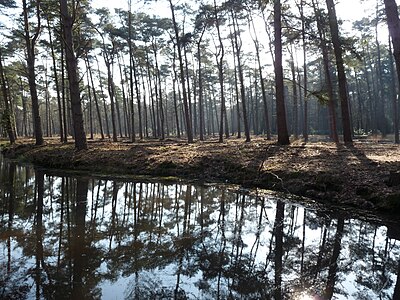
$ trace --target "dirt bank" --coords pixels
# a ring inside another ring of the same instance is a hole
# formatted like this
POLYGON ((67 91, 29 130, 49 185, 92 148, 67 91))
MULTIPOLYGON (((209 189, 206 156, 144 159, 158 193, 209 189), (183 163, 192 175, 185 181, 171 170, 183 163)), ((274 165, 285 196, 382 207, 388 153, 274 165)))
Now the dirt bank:
POLYGON ((169 140, 161 142, 157 140, 134 143, 98 141, 89 141, 89 150, 76 152, 72 143, 61 144, 54 140, 47 140, 44 146, 34 146, 32 141, 23 140, 11 147, 5 146, 2 152, 8 157, 19 158, 46 167, 86 171, 93 173, 128 175, 172 176, 209 182, 226 182, 238 184, 248 187, 257 187, 289 192, 298 195, 310 197, 316 200, 351 207, 400 215, 400 184, 390 182, 390 174, 400 171, 400 146, 392 144, 369 140, 357 141, 351 146, 337 145, 327 142, 317 142, 307 143, 295 142, 288 146, 279 146, 272 142, 261 139, 255 139, 250 143, 244 143, 243 140, 232 139, 222 144, 215 141, 199 142, 188 144, 183 141, 169 140))

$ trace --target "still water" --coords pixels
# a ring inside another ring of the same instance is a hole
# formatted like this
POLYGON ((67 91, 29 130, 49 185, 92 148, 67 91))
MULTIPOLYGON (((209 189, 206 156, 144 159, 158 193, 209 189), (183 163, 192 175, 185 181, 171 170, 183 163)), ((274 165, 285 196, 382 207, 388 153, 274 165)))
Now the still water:
POLYGON ((245 194, 219 186, 198 186, 189 184, 114 180, 84 176, 61 176, 48 171, 20 165, 0 158, 0 299, 299 299, 400 299, 400 278, 399 274, 400 246, 393 232, 397 227, 310 209, 272 195, 245 194))

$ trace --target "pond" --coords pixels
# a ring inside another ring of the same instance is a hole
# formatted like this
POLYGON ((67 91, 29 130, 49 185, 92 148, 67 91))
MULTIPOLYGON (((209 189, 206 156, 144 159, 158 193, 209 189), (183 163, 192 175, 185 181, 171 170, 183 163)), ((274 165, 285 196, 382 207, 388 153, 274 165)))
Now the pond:
POLYGON ((399 273, 400 248, 396 226, 392 224, 376 223, 364 219, 350 218, 340 213, 331 214, 301 205, 269 193, 246 193, 223 186, 108 179, 103 177, 65 176, 49 171, 22 165, 0 158, 0 299, 299 299, 400 299, 400 278, 399 273))

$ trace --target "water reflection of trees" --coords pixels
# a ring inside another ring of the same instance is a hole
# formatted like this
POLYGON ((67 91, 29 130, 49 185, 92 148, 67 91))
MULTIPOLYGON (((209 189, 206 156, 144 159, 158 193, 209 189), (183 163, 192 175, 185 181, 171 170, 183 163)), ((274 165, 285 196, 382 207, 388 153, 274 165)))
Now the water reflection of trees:
POLYGON ((317 294, 327 299, 338 297, 360 299, 391 299, 399 294, 398 264, 399 248, 395 240, 387 235, 385 227, 359 220, 324 214, 287 203, 269 196, 249 196, 214 187, 173 184, 115 181, 85 177, 62 177, 45 174, 43 170, 34 170, 0 160, 0 244, 1 250, 0 299, 96 299, 108 296, 130 299, 291 299, 306 291, 310 294, 317 294))

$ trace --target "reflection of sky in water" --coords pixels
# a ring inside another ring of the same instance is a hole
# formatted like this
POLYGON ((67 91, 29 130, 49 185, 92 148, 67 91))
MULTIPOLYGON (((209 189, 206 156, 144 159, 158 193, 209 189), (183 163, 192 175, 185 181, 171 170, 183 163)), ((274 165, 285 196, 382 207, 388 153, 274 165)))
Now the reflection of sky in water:
MULTIPOLYGON (((213 186, 207 187, 154 183, 127 183, 90 179, 87 196, 84 241, 100 255, 101 264, 83 271, 84 280, 89 275, 100 279, 95 285, 104 299, 130 299, 134 293, 170 297, 179 281, 179 290, 184 290, 188 299, 215 299, 219 281, 221 298, 226 298, 230 291, 239 297, 233 286, 238 283, 243 292, 252 279, 266 287, 274 283, 274 258, 275 240, 272 236, 276 215, 276 196, 245 196, 213 186), (134 212, 134 199, 142 205, 134 212), (221 213, 221 202, 224 198, 225 215, 221 213), (91 227, 96 229, 95 235, 88 231, 91 227), (138 270, 134 270, 137 258, 138 270), (135 214, 139 223, 135 225, 135 214)), ((397 264, 399 256, 399 248, 395 240, 387 239, 385 226, 380 226, 356 219, 346 219, 338 262, 338 271, 333 299, 391 299, 397 279, 397 264), (387 280, 382 279, 382 274, 386 274, 387 280)), ((331 218, 300 206, 286 203, 284 219, 284 243, 282 284, 285 297, 301 300, 316 299, 324 293, 338 222, 336 217, 331 218), (304 237, 304 285, 301 284, 301 262, 303 233, 304 237), (318 257, 322 258, 320 269, 314 270, 318 257), (326 251, 319 255, 324 236, 326 251)), ((10 252, 7 243, 7 225, 8 215, 6 199, 2 199, 0 237, 0 279, 6 288, 11 289, 24 281, 29 286, 28 299, 36 298, 34 271, 36 267, 35 250, 36 230, 33 224, 36 219, 33 196, 21 202, 24 197, 16 191, 19 203, 14 213, 12 228, 20 234, 14 237, 12 232, 10 252), (12 272, 7 275, 7 262, 11 265, 12 272), (23 212, 23 206, 30 207, 30 212, 23 212)), ((49 284, 48 274, 57 267, 59 250, 63 269, 73 273, 74 259, 69 259, 67 231, 73 236, 75 226, 74 198, 75 180, 69 180, 69 192, 64 188, 64 200, 69 193, 69 219, 71 223, 68 230, 65 202, 62 229, 62 248, 58 248, 61 211, 61 186, 66 183, 58 177, 46 176, 43 215, 43 257, 46 267, 41 269, 42 284, 49 284)), ((32 176, 19 181, 32 185, 32 176)), ((92 261, 93 257, 84 257, 86 261, 92 261)), ((0 182, 0 191, 5 190, 0 182)), ((4 172, 4 164, 0 170, 4 172)))
MULTIPOLYGON (((241 240, 244 244, 248 252, 257 242, 255 233, 258 228, 258 219, 261 209, 253 205, 256 200, 254 198, 246 196, 246 209, 243 213, 246 219, 254 220, 254 222, 246 221, 242 229, 241 240)), ((268 253, 268 246, 271 241, 271 233, 275 214, 275 199, 266 201, 266 208, 264 212, 270 225, 262 224, 260 234, 259 246, 257 254, 255 258, 255 263, 263 263, 268 253)), ((170 264, 167 268, 154 270, 150 276, 147 272, 142 272, 140 276, 156 279, 160 287, 165 287, 176 285, 176 277, 175 273, 178 268, 177 264, 170 264)), ((356 299, 357 286, 356 282, 357 278, 354 273, 348 273, 345 280, 340 282, 340 288, 346 295, 336 295, 336 299, 348 299, 352 296, 356 299)), ((312 228, 305 226, 305 248, 317 248, 320 236, 322 235, 322 228, 312 228)), ((182 288, 190 294, 198 296, 202 294, 196 289, 191 289, 195 282, 201 278, 200 272, 196 274, 197 280, 186 276, 182 276, 181 281, 187 284, 182 284, 182 288)), ((304 220, 304 207, 296 207, 295 225, 296 229, 294 237, 300 238, 303 234, 303 229, 301 226, 304 220)), ((345 234, 342 240, 342 247, 340 256, 340 260, 344 260, 350 256, 350 251, 348 247, 354 237, 345 234)), ((384 245, 386 238, 386 227, 378 227, 375 235, 376 251, 382 251, 379 245, 384 245)), ((236 207, 230 203, 230 208, 226 217, 225 223, 230 226, 234 226, 237 215, 236 207)), ((107 286, 122 286, 126 284, 127 278, 120 278, 116 283, 103 286, 103 296, 107 297, 107 286)), ((295 272, 284 274, 283 281, 289 282, 296 279, 299 275, 295 272)), ((346 227, 361 226, 362 222, 357 220, 346 221, 346 227)), ((175 198, 175 192, 172 185, 165 188, 169 198, 175 198)), ((306 293, 302 292, 300 299, 315 299, 312 292, 306 293)), ((220 213, 218 210, 210 214, 210 219, 217 220, 220 213)), ((226 239, 229 240, 235 239, 235 233, 226 234, 226 239)), ((111 214, 112 208, 108 205, 105 209, 106 215, 111 214)), ((377 295, 371 291, 366 292, 372 299, 377 295)), ((218 225, 214 224, 210 231, 216 233, 218 225)), ((175 226, 169 234, 174 235, 178 233, 175 226)), ((396 282, 396 274, 391 274, 393 282, 396 282)), ((333 231, 329 237, 333 240, 335 232, 333 231)), ((180 208, 184 207, 183 201, 179 201, 180 208)), ((363 261, 358 261, 355 264, 365 265, 363 261)), ((273 280, 273 273, 270 273, 270 279, 273 280)), ((190 222, 194 222, 192 213, 190 222)), ((184 187, 181 192, 187 192, 184 187)), ((319 293, 321 291, 317 290, 313 292, 319 293)), ((124 201, 120 197, 119 202, 124 201)), ((389 295, 392 291, 393 287, 389 291, 389 295)), ((314 213, 308 211, 309 215, 314 213)), ((348 265, 354 262, 347 262, 348 265)), ((214 199, 216 202, 220 199, 214 199)), ((112 247, 117 246, 114 243, 112 247)), ((312 290, 311 286, 308 290, 312 290)))

